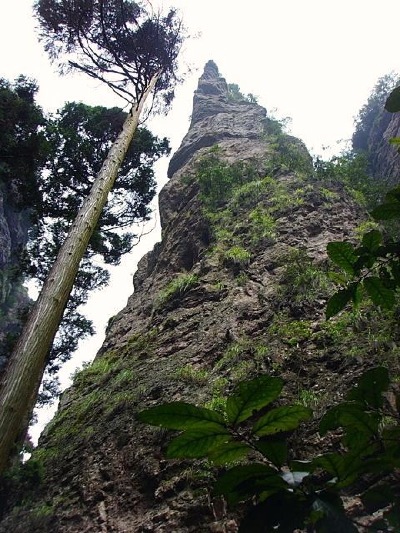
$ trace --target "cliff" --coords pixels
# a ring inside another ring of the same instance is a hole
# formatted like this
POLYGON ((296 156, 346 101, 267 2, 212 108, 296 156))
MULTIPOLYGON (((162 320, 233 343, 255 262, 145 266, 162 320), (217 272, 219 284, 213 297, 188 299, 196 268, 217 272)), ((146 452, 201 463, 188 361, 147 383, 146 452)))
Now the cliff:
POLYGON ((10 349, 22 326, 22 318, 30 302, 26 289, 22 285, 20 266, 20 255, 27 242, 30 223, 29 215, 26 209, 21 209, 15 200, 16 194, 12 189, 12 184, 8 186, 0 181, 0 375, 6 363, 10 349))
POLYGON ((390 186, 397 185, 400 181, 400 154, 397 147, 389 143, 389 139, 400 136, 400 114, 389 113, 383 110, 376 119, 368 137, 368 151, 371 170, 371 174, 375 177, 382 180, 390 186))
MULTIPOLYGON (((124 310, 110 320, 106 340, 92 365, 76 375, 73 386, 63 394, 57 415, 47 427, 31 460, 2 489, 7 492, 0 531, 53 533, 144 532, 237 532, 237 514, 212 498, 213 469, 203 464, 165 460, 167 433, 139 423, 134 416, 139 410, 165 401, 182 400, 217 406, 239 381, 264 373, 282 376, 286 383, 284 398, 314 406, 317 414, 340 399, 362 370, 391 350, 379 321, 368 323, 369 334, 355 344, 355 331, 365 329, 365 323, 347 315, 329 323, 324 320, 325 304, 331 289, 326 272, 326 244, 330 241, 354 237, 354 230, 363 219, 363 211, 341 184, 315 180, 309 154, 301 141, 284 133, 259 104, 231 100, 226 83, 213 62, 207 64, 194 96, 192 123, 178 151, 171 159, 168 183, 159 196, 163 241, 141 260, 134 278, 134 292, 124 310)), ((316 420, 311 433, 301 433, 290 442, 299 459, 326 445, 315 433, 316 420)))

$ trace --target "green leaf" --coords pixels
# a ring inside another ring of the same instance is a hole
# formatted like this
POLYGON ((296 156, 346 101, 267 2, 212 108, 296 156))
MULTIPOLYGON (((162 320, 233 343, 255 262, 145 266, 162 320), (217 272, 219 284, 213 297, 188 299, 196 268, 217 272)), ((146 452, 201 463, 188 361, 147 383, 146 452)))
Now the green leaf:
POLYGON ((275 465, 275 466, 280 467, 287 462, 288 447, 286 441, 282 439, 269 438, 268 440, 259 440, 257 443, 257 447, 261 453, 275 465))
POLYGON ((351 243, 343 241, 337 241, 328 243, 327 248, 327 252, 330 259, 338 266, 351 275, 355 275, 354 267, 357 257, 354 247, 351 243))
POLYGON ((372 217, 378 220, 390 220, 400 218, 400 202, 396 202, 384 203, 380 205, 373 209, 371 213, 372 217))
POLYGON ((338 314, 341 310, 342 311, 352 298, 354 290, 350 288, 345 288, 347 289, 342 289, 337 292, 328 300, 326 308, 326 312, 325 312, 327 320, 338 314))
POLYGON ((208 454, 209 459, 216 465, 222 465, 234 462, 239 460, 245 457, 252 449, 244 443, 232 441, 233 442, 228 442, 221 445, 216 448, 211 450, 208 454))
POLYGON ((383 406, 383 398, 382 393, 388 390, 388 387, 390 382, 388 370, 384 367, 376 367, 365 372, 361 377, 357 385, 353 388, 352 388, 347 396, 347 399, 357 401, 378 409, 383 406))
POLYGON ((341 455, 338 453, 330 453, 317 457, 313 461, 314 468, 321 468, 336 478, 336 485, 339 489, 345 487, 351 484, 364 472, 362 459, 357 454, 351 454, 341 455))
POLYGON ((211 451, 228 442, 232 439, 231 435, 225 428, 218 424, 210 422, 208 425, 204 424, 198 427, 191 428, 172 440, 168 446, 167 453, 167 458, 197 458, 207 456, 211 451))
POLYGON ((370 514, 374 513, 380 509, 387 507, 394 499, 394 494, 392 488, 388 485, 383 484, 368 490, 361 495, 361 499, 368 513, 370 514))
POLYGON ((400 529, 400 506, 398 502, 395 502, 395 503, 394 507, 385 512, 383 516, 392 527, 392 531, 399 531, 400 529))
POLYGON ((382 241, 382 235, 380 231, 376 230, 372 230, 365 234, 362 239, 362 245, 370 251, 372 252, 378 249, 382 241))
POLYGON ((253 380, 240 383, 238 387, 238 392, 227 399, 226 412, 230 423, 237 424, 247 419, 255 412, 268 405, 278 397, 283 387, 283 381, 280 377, 262 376, 253 380))
POLYGON ((319 427, 319 432, 322 436, 329 430, 335 429, 339 427, 349 427, 354 428, 368 435, 376 434, 379 423, 379 416, 375 413, 367 413, 363 410, 362 406, 348 402, 349 403, 344 402, 328 410, 322 418, 319 427))
POLYGON ((380 306, 386 309, 392 309, 394 305, 395 301, 394 291, 385 287, 382 282, 380 278, 376 276, 369 276, 363 280, 363 285, 366 290, 372 301, 375 305, 380 306))
POLYGON ((240 521, 239 533, 260 533, 273 532, 292 533, 293 531, 304 530, 305 522, 308 517, 310 510, 309 503, 299 494, 281 490, 273 494, 264 501, 250 509, 246 516, 240 521))
POLYGON ((398 202, 400 202, 400 185, 398 185, 388 191, 385 196, 385 203, 398 202))
POLYGON ((224 419, 222 415, 215 411, 201 407, 197 407, 191 404, 183 402, 170 402, 142 411, 137 414, 137 418, 141 421, 149 424, 159 426, 170 429, 183 430, 202 423, 213 422, 224 425, 224 419))
POLYGON ((339 285, 346 285, 348 281, 348 277, 346 274, 330 271, 327 273, 327 277, 333 282, 339 285))
POLYGON ((214 488, 216 495, 224 495, 229 504, 234 504, 251 498, 257 494, 268 489, 274 491, 283 489, 287 486, 275 470, 265 465, 257 463, 237 466, 230 469, 217 480, 214 488))
POLYGON ((389 143, 394 145, 396 146, 400 146, 400 137, 389 138, 389 143))
POLYGON ((342 501, 338 494, 326 491, 320 493, 316 496, 312 506, 313 510, 322 515, 320 519, 316 521, 316 530, 320 533, 357 533, 358 529, 346 515, 343 506, 342 501))
POLYGON ((396 87, 389 95, 386 101, 385 105, 385 109, 390 112, 394 113, 400 111, 400 87, 396 87))
POLYGON ((260 418, 253 426, 253 432, 258 436, 271 435, 280 432, 294 430, 302 421, 307 420, 312 417, 312 409, 299 405, 290 405, 288 406, 279 407, 270 411, 260 418))

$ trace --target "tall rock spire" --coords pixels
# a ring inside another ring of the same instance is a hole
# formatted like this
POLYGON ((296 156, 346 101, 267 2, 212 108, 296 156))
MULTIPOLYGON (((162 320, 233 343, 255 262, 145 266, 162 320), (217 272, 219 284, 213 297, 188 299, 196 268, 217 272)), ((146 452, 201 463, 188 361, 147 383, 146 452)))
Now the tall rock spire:
MULTIPOLYGON (((165 450, 169 435, 138 422, 136 412, 163 402, 185 401, 219 408, 239 382, 266 372, 281 376, 288 384, 285 398, 294 401, 303 389, 329 401, 348 388, 352 378, 336 370, 345 364, 339 352, 327 353, 328 337, 323 337, 324 303, 327 297, 323 266, 326 242, 348 236, 358 221, 359 211, 340 186, 331 191, 313 178, 310 156, 301 141, 285 134, 257 103, 230 100, 226 83, 213 62, 208 62, 195 93, 191 127, 170 163, 169 181, 159 196, 163 238, 139 263, 134 279, 135 290, 124 309, 110 320, 105 341, 92 366, 76 375, 73 386, 62 396, 60 410, 46 430, 34 455, 31 472, 41 471, 41 483, 31 474, 32 484, 15 475, 17 487, 7 486, 8 510, 0 525, 0 533, 36 531, 43 533, 98 533, 102 532, 209 533, 237 531, 237 515, 219 502, 212 503, 212 468, 165 460, 165 450)), ((308 439, 304 433, 301 440, 290 440, 298 450, 308 439)))
POLYGON ((195 153, 202 148, 209 147, 235 138, 238 149, 241 142, 246 144, 246 140, 260 138, 264 130, 266 114, 266 110, 257 104, 244 101, 236 101, 229 98, 228 86, 224 78, 220 76, 217 65, 213 61, 209 61, 206 65, 203 74, 199 80, 197 89, 194 94, 192 118, 189 130, 184 138, 180 147, 171 159, 168 171, 169 178, 185 165, 195 153))

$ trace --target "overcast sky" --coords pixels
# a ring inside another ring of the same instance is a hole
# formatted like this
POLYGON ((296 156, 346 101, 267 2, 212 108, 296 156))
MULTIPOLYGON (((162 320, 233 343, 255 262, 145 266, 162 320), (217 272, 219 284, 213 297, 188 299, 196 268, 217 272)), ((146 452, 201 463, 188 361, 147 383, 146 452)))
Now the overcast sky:
MULTIPOLYGON (((149 125, 156 134, 169 137, 175 151, 188 128, 194 88, 207 60, 213 59, 228 82, 237 83, 243 92, 256 94, 260 104, 270 110, 278 107, 278 115, 292 117, 291 133, 302 139, 314 154, 321 154, 324 146, 336 147, 336 141, 351 138, 354 117, 367 98, 378 78, 392 71, 400 72, 399 57, 399 38, 400 2, 396 0, 337 0, 332 2, 317 0, 247 0, 243 2, 232 0, 180 0, 165 2, 153 0, 153 6, 172 4, 181 10, 190 34, 197 37, 187 42, 182 53, 182 62, 192 67, 192 73, 178 90, 172 109, 168 116, 151 121, 149 125)), ((21 74, 36 78, 40 86, 38 101, 45 111, 54 111, 68 101, 80 101, 93 105, 123 105, 110 90, 81 75, 60 78, 50 64, 36 36, 31 0, 2 0, 0 21, 0 76, 11 80, 21 74)), ((88 315, 95 319, 99 335, 96 340, 81 347, 78 358, 91 359, 102 342, 102 333, 108 318, 124 306, 132 290, 132 275, 138 259, 159 239, 160 232, 156 230, 141 242, 114 275, 111 288, 94 295, 88 307, 88 315)), ((166 180, 166 160, 156 168, 160 187, 166 180)), ((77 364, 75 360, 63 374, 68 375, 77 364)))

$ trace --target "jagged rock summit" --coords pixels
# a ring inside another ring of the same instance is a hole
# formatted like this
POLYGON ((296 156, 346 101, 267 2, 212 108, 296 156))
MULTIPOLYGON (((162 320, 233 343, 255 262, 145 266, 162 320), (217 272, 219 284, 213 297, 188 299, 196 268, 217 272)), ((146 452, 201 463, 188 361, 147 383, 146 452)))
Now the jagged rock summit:
MULTIPOLYGON (((239 514, 213 499, 212 482, 215 471, 205 464, 167 461, 165 451, 169 435, 137 421, 137 411, 167 401, 183 400, 217 408, 239 382, 266 372, 283 377, 287 384, 284 399, 294 400, 302 389, 333 402, 348 389, 354 359, 345 356, 346 333, 341 334, 333 348, 323 324, 328 287, 324 268, 326 243, 350 236, 362 213, 342 186, 316 182, 308 152, 302 142, 290 136, 257 103, 230 99, 227 85, 213 62, 208 63, 199 81, 190 128, 170 163, 169 180, 160 195, 162 241, 140 261, 134 279, 135 290, 124 309, 109 321, 105 342, 92 365, 76 375, 73 386, 63 394, 58 413, 44 433, 27 469, 33 475, 24 478, 23 473, 2 490, 7 495, 0 532, 81 533, 172 533, 232 533, 238 530, 239 514)), ((321 442, 304 433, 290 444, 305 458, 314 445, 321 448, 321 442)))
POLYGON ((266 110, 257 104, 252 104, 246 101, 236 101, 229 98, 228 86, 224 78, 220 76, 217 65, 213 61, 209 61, 206 65, 203 74, 199 80, 197 89, 194 94, 192 118, 189 130, 184 138, 178 151, 172 156, 167 176, 171 177, 186 164, 192 155, 202 148, 212 146, 221 141, 225 143, 236 140, 232 145, 236 145, 239 149, 241 140, 248 146, 250 139, 257 139, 263 131, 263 123, 266 117, 266 110))

